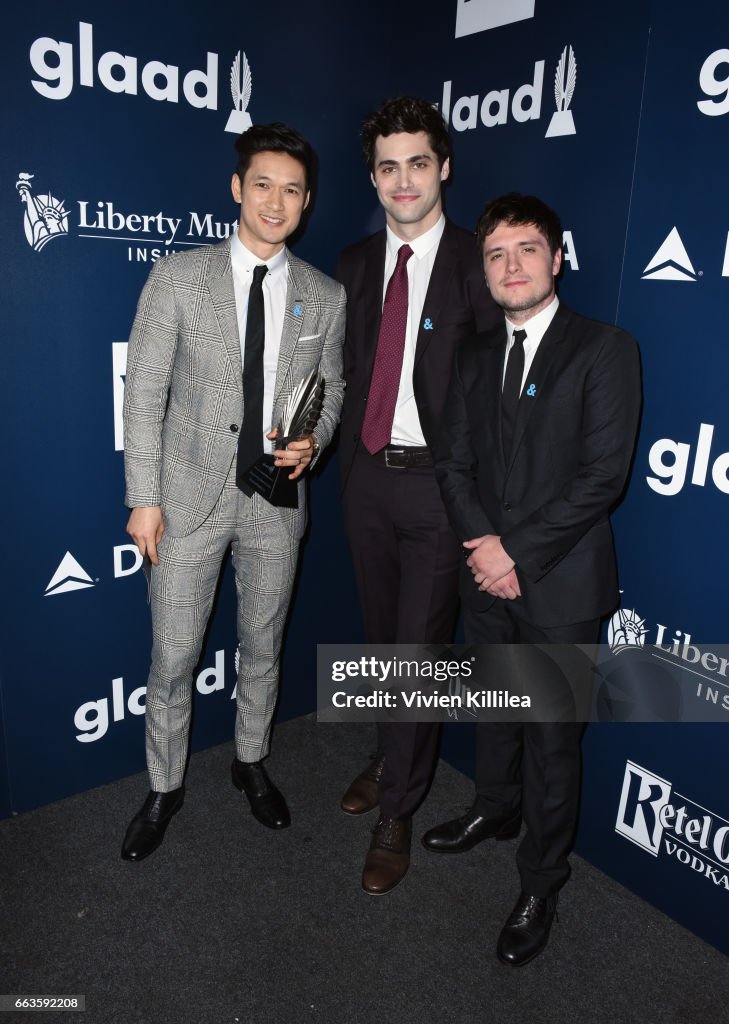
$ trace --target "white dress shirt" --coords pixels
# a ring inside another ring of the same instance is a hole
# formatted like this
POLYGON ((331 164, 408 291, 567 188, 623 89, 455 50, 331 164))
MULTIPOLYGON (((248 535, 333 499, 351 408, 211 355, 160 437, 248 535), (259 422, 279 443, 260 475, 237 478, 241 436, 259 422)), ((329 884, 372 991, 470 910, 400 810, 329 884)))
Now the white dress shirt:
POLYGON ((526 336, 523 343, 524 349, 524 371, 521 385, 520 394, 526 382, 532 363, 542 339, 548 328, 557 310, 559 303, 556 294, 551 303, 528 321, 522 324, 517 325, 505 318, 507 334, 507 343, 502 376, 502 389, 504 384, 507 360, 514 343, 512 334, 517 330, 526 330, 526 336))
MULTIPOLYGON (((391 437, 392 444, 408 446, 425 446, 425 441, 418 414, 413 387, 413 374, 416 344, 426 295, 439 244, 445 227, 445 218, 442 214, 438 221, 432 228, 409 243, 413 253, 407 264, 408 278, 408 312, 403 363, 391 437)), ((388 283, 396 265, 398 251, 404 243, 388 226, 384 275, 383 302, 388 283)))
POLYGON ((249 294, 255 267, 266 262, 268 272, 263 279, 262 286, 264 304, 265 332, 263 366, 264 384, 262 433, 263 433, 263 451, 271 451, 274 445, 264 437, 272 427, 273 402, 288 284, 288 266, 285 246, 273 257, 266 261, 260 259, 244 246, 236 231, 231 238, 231 261, 241 353, 241 366, 245 361, 245 340, 249 294))

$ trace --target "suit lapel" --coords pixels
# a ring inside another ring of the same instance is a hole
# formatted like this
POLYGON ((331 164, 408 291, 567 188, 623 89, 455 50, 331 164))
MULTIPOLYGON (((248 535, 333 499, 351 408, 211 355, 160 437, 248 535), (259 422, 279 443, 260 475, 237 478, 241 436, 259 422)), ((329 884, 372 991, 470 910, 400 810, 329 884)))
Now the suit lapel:
POLYGON ((364 379, 370 381, 376 352, 382 314, 386 252, 386 233, 383 229, 374 236, 363 260, 362 306, 364 322, 361 335, 364 345, 362 364, 364 368, 364 379))
POLYGON ((242 373, 241 350, 230 254, 230 241, 226 241, 211 249, 207 270, 207 284, 213 307, 218 323, 223 342, 226 348, 233 372, 233 377, 237 388, 242 392, 242 373))
POLYGON ((532 414, 541 400, 548 383, 560 343, 564 340, 569 316, 568 311, 561 303, 540 343, 526 378, 519 403, 507 473, 510 471, 532 414))
POLYGON ((277 409, 302 328, 304 317, 312 298, 310 285, 303 271, 303 263, 289 251, 287 251, 288 273, 287 291, 273 402, 274 422, 277 418, 277 409))
POLYGON ((430 344, 435 332, 433 328, 439 323, 441 310, 449 295, 451 282, 460 266, 457 248, 451 235, 449 222, 447 220, 439 244, 429 281, 417 335, 414 364, 416 368, 430 344), (425 323, 433 325, 426 329, 425 323))

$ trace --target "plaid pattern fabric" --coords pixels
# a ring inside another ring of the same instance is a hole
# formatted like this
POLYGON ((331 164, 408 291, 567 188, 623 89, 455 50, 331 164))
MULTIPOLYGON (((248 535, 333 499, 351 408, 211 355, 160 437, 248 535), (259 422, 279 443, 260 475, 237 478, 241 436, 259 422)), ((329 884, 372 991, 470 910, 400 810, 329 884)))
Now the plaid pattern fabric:
MULTIPOLYGON (((154 642, 147 695, 146 741, 151 787, 161 793, 180 786, 187 758, 194 669, 198 661, 225 550, 231 545, 238 595, 238 634, 240 653, 235 746, 240 760, 255 761, 268 754, 272 716, 276 701, 281 640, 295 572, 299 540, 306 526, 305 482, 300 480, 298 509, 275 509, 258 496, 246 497, 234 486, 238 431, 243 421, 242 366, 228 241, 221 245, 168 256, 156 263, 141 296, 129 345, 124 407, 126 502, 130 507, 161 505, 166 529, 159 546, 160 565, 150 571, 154 642)), ((274 423, 290 393, 315 366, 326 379, 323 409, 315 432, 322 448, 329 443, 338 422, 343 394, 342 353, 345 319, 344 288, 289 252, 287 296, 274 396, 274 423)))
POLYGON ((244 761, 256 761, 268 755, 273 714, 277 697, 281 641, 297 563, 298 538, 292 536, 284 516, 259 496, 247 497, 236 487, 234 467, 210 516, 194 533, 181 538, 165 534, 159 545, 160 565, 151 569, 151 595, 153 634, 152 663, 148 682, 146 702, 146 750, 151 789, 164 793, 181 786, 187 759, 190 720, 193 698, 193 673, 199 658, 224 554, 230 544, 238 597, 237 628, 240 654, 235 733, 237 757, 244 761))
MULTIPOLYGON (((129 345, 124 407, 126 503, 129 507, 162 505, 167 531, 174 536, 187 536, 205 520, 221 493, 237 448, 238 430, 243 420, 242 365, 228 240, 220 245, 165 257, 155 264, 140 298, 129 345)), ((343 287, 289 252, 287 297, 274 398, 275 423, 288 396, 304 376, 318 366, 326 382, 323 409, 315 432, 322 448, 328 444, 338 423, 343 394, 342 349, 344 334, 345 300, 343 287)), ((289 511, 291 530, 301 536, 305 527, 304 480, 299 483, 299 509, 289 511)))

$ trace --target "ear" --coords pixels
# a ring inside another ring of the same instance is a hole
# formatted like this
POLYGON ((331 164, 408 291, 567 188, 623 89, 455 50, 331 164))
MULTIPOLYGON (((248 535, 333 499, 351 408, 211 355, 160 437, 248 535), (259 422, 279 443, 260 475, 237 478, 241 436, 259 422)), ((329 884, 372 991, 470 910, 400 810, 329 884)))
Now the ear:
POLYGON ((373 186, 373 187, 377 188, 377 184, 373 173, 370 174, 370 179, 373 186))
POLYGON ((310 191, 307 191, 303 205, 302 210, 306 209, 309 203, 310 199, 310 191))
POLYGON ((242 198, 241 187, 241 182, 237 173, 234 173, 231 182, 231 189, 233 197, 236 203, 240 203, 242 198))
POLYGON ((561 268, 562 262, 562 250, 563 249, 559 248, 554 255, 553 259, 552 272, 555 277, 559 274, 561 268))
POLYGON ((448 179, 450 172, 450 165, 449 158, 446 158, 441 167, 440 172, 440 180, 444 181, 448 179))

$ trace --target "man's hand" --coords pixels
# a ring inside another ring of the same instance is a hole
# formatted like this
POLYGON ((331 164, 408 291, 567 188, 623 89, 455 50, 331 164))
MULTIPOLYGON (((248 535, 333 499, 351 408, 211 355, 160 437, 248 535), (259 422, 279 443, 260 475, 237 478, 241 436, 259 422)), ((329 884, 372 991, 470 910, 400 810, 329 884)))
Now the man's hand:
POLYGON ((499 536, 493 535, 487 535, 464 542, 463 547, 471 551, 467 564, 480 588, 488 591, 490 587, 509 573, 514 569, 515 564, 503 547, 499 536))
POLYGON ((479 590, 486 591, 492 596, 506 600, 513 600, 521 596, 520 588, 515 569, 512 569, 510 572, 494 583, 487 587, 483 583, 479 586, 479 590))
POLYGON ((159 565, 159 559, 157 553, 157 545, 163 536, 165 528, 160 506, 137 507, 132 510, 126 529, 136 544, 142 556, 147 555, 154 565, 159 565))
MULTIPOLYGON (((300 477, 312 460, 314 453, 315 438, 313 434, 307 437, 289 442, 287 448, 282 450, 274 450, 275 466, 288 468, 293 466, 293 472, 289 474, 288 479, 294 480, 300 477)), ((274 440, 278 433, 277 428, 273 428, 266 436, 270 440, 274 440)))

